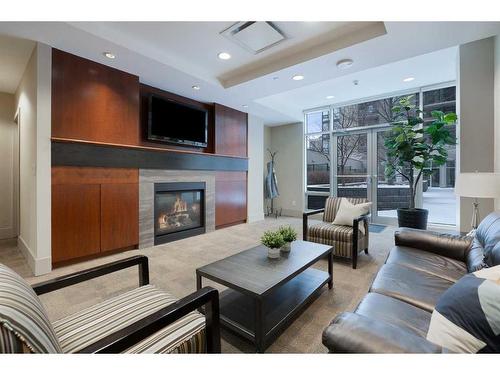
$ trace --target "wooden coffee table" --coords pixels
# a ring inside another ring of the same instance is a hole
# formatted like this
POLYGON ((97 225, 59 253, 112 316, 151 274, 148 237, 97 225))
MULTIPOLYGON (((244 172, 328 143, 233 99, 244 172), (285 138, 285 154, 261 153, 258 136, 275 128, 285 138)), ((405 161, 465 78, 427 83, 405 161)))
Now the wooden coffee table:
POLYGON ((330 290, 332 286, 332 273, 333 247, 305 241, 294 241, 291 245, 291 253, 282 253, 280 258, 275 260, 267 258, 267 248, 261 245, 228 257, 197 269, 197 289, 202 288, 202 277, 228 287, 220 295, 221 326, 253 342, 258 352, 263 352, 294 320, 327 283, 330 290), (328 272, 323 271, 310 267, 326 255, 328 259, 328 272))

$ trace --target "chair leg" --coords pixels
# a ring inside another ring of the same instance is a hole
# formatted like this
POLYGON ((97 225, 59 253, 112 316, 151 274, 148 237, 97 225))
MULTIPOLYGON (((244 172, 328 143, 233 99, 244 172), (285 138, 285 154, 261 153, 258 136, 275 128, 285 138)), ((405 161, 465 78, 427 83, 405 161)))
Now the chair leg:
POLYGON ((353 256, 352 261, 352 269, 356 269, 357 265, 357 257, 353 256))

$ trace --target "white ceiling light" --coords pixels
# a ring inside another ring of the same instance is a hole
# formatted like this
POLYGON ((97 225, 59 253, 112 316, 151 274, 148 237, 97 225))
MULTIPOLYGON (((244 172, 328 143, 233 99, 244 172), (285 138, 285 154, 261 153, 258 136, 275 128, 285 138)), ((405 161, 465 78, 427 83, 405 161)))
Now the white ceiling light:
POLYGON ((332 99, 336 97, 332 95, 328 95, 327 97, 326 95, 326 99, 332 99))
POLYGON ((103 52, 103 55, 108 58, 111 59, 115 59, 116 56, 114 56, 116 55, 110 52, 103 52))
POLYGON ((196 85, 194 85, 193 84, 192 89, 196 90, 200 90, 200 86, 196 85))
POLYGON ((248 105, 242 105, 243 108, 248 108, 248 105))
POLYGON ((304 76, 302 75, 294 75, 292 78, 293 80, 298 81, 303 80, 304 78, 304 76))
POLYGON ((351 59, 341 59, 343 60, 339 60, 336 64, 337 68, 344 70, 350 68, 353 64, 353 60, 351 59))
POLYGON ((410 82, 414 80, 416 78, 412 77, 408 77, 404 79, 403 78, 403 82, 410 82))
POLYGON ((221 52, 218 54, 218 58, 222 60, 228 60, 232 57, 231 56, 229 53, 225 52, 221 52))

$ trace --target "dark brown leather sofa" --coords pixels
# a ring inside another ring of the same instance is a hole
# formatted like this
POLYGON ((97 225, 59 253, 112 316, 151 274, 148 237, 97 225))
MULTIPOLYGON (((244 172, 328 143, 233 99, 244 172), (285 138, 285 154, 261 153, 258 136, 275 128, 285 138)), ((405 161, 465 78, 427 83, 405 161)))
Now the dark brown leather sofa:
POLYGON ((346 312, 337 316, 323 332, 323 343, 331 353, 440 353, 448 351, 426 340, 432 312, 440 296, 461 277, 468 272, 473 272, 485 266, 492 266, 500 264, 500 212, 493 212, 482 221, 473 240, 469 237, 452 235, 406 228, 400 228, 395 234, 395 245, 391 250, 385 264, 381 268, 375 278, 369 291, 353 313, 346 312))

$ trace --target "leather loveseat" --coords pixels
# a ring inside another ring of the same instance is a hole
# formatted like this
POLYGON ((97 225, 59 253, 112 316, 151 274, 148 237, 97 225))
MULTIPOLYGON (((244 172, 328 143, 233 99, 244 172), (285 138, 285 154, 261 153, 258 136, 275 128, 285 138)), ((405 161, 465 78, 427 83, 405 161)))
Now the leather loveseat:
POLYGON ((460 278, 469 272, 473 272, 487 266, 491 267, 500 264, 500 212, 494 212, 483 220, 477 230, 475 238, 438 233, 429 231, 401 228, 395 234, 395 245, 391 250, 385 264, 381 268, 375 278, 369 291, 353 313, 346 312, 337 316, 323 332, 323 343, 331 353, 440 353, 448 351, 426 340, 432 312, 440 296, 460 278))

